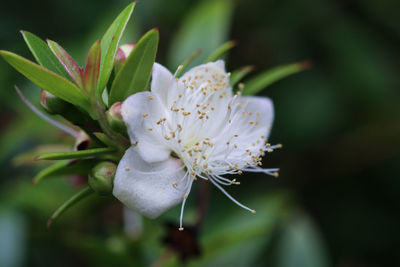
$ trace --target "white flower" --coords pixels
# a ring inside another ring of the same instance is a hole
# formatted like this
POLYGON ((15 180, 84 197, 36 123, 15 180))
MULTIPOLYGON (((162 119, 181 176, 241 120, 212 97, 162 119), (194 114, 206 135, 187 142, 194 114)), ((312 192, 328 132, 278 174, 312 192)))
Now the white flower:
POLYGON ((153 68, 151 91, 134 94, 125 100, 122 106, 122 117, 127 126, 132 145, 126 152, 120 162, 115 176, 113 194, 129 208, 151 218, 155 218, 168 209, 182 202, 180 227, 182 231, 182 219, 185 202, 194 181, 198 178, 208 180, 239 206, 254 213, 255 211, 238 202, 223 189, 222 185, 240 184, 234 180, 230 180, 222 175, 240 174, 244 171, 259 172, 277 176, 277 169, 261 169, 261 157, 265 151, 271 152, 280 145, 272 146, 266 143, 273 121, 273 106, 271 101, 264 97, 243 97, 238 94, 233 95, 229 80, 229 74, 225 72, 224 62, 220 60, 195 67, 178 79, 162 66, 156 63, 153 68))

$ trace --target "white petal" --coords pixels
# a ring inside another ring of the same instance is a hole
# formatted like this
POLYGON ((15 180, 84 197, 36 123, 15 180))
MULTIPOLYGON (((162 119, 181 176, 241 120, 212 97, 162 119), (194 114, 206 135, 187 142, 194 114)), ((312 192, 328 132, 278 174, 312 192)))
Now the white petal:
POLYGON ((191 69, 182 76, 179 80, 180 82, 184 81, 188 84, 192 84, 193 81, 196 81, 196 86, 199 86, 210 81, 214 83, 216 77, 219 84, 221 75, 225 76, 224 79, 228 81, 227 86, 228 88, 223 89, 229 89, 230 92, 232 90, 229 86, 229 80, 227 74, 225 70, 225 64, 223 60, 217 60, 219 61, 203 64, 195 67, 191 69))
POLYGON ((251 112, 256 115, 256 120, 258 121, 259 125, 261 128, 266 127, 266 130, 263 130, 265 133, 266 138, 268 138, 273 123, 274 117, 274 109, 273 104, 270 98, 264 97, 250 96, 252 97, 242 97, 242 102, 245 103, 249 102, 248 103, 246 107, 246 112, 251 112))
POLYGON ((151 92, 158 96, 163 104, 167 107, 168 107, 167 98, 168 100, 168 95, 172 94, 176 92, 176 82, 175 78, 168 69, 157 63, 154 63, 153 67, 152 76, 151 88, 151 92))
POLYGON ((156 218, 164 212, 174 206, 182 202, 184 197, 185 192, 183 188, 183 183, 179 183, 185 175, 181 161, 171 157, 164 161, 150 164, 143 160, 139 154, 135 150, 132 146, 125 153, 118 166, 114 181, 113 195, 129 208, 142 214, 150 218, 156 218), (174 182, 178 182, 177 188, 172 185, 174 182))
POLYGON ((149 92, 140 92, 129 97, 125 100, 122 106, 121 113, 124 121, 127 126, 132 145, 137 142, 137 149, 143 159, 148 162, 156 162, 166 160, 170 154, 170 149, 166 146, 165 146, 162 134, 156 126, 157 121, 167 116, 164 108, 160 102, 158 97, 149 92))

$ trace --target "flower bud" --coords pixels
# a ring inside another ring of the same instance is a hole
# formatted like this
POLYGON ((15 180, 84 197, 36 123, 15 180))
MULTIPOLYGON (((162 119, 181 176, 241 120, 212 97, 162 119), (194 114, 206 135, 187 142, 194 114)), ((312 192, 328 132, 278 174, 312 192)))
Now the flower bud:
POLYGON ((121 112, 122 102, 116 102, 116 103, 112 105, 108 111, 106 113, 107 120, 111 128, 116 131, 122 134, 126 135, 127 129, 122 117, 121 112))
POLYGON ((83 125, 87 122, 88 118, 86 115, 79 110, 73 105, 50 93, 42 89, 41 93, 40 102, 43 107, 49 114, 56 115, 61 115, 67 120, 74 124, 79 126, 83 125))
POLYGON ((92 170, 89 176, 88 182, 91 188, 95 191, 100 195, 108 195, 112 193, 113 187, 113 182, 117 166, 114 163, 110 162, 102 162, 98 164, 97 164, 92 170))
POLYGON ((115 70, 117 74, 119 71, 127 58, 132 51, 135 45, 136 44, 125 44, 121 46, 120 47, 117 52, 115 59, 115 70))
POLYGON ((41 91, 40 102, 41 104, 46 111, 51 114, 61 114, 67 109, 70 104, 66 102, 58 97, 44 90, 41 91))

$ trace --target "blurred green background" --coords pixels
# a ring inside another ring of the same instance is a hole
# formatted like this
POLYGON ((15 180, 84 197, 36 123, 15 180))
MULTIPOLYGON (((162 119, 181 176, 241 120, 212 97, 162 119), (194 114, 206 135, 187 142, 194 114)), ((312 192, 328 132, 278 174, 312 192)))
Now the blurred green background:
MULTIPOLYGON (((229 188, 230 193, 245 204, 257 210, 257 215, 252 215, 236 206, 214 188, 210 188, 207 215, 202 226, 191 231, 189 226, 196 221, 197 189, 191 195, 185 214, 186 231, 180 235, 176 230, 179 208, 175 208, 156 220, 149 220, 124 212, 122 206, 112 198, 91 197, 66 214, 48 230, 44 226, 53 211, 80 187, 82 177, 57 178, 32 186, 30 180, 46 163, 34 164, 32 159, 15 161, 15 156, 40 145, 57 144, 72 145, 74 141, 38 118, 21 102, 13 89, 14 84, 19 85, 29 99, 38 106, 40 91, 0 59, 0 177, 0 266, 150 266, 176 266, 180 264, 179 257, 184 257, 187 266, 275 266, 279 267, 360 266, 399 266, 400 147, 400 2, 396 0, 260 0, 168 1, 142 0, 137 5, 125 36, 125 42, 135 42, 146 31, 156 26, 160 28, 160 43, 157 61, 168 66, 173 71, 182 59, 196 49, 203 48, 203 58, 226 40, 237 40, 239 45, 226 58, 228 71, 246 65, 255 65, 255 72, 282 64, 311 59, 314 65, 312 69, 285 79, 269 87, 261 93, 274 99, 276 117, 270 141, 284 144, 283 149, 266 156, 264 166, 281 168, 280 178, 251 175, 241 176, 241 186, 229 188)), ((8 50, 33 59, 18 30, 23 29, 58 42, 83 64, 90 45, 101 36, 113 19, 129 2, 120 0, 52 1, 48 0, 32 1, 4 1, 0 10, 0 49, 8 50)))

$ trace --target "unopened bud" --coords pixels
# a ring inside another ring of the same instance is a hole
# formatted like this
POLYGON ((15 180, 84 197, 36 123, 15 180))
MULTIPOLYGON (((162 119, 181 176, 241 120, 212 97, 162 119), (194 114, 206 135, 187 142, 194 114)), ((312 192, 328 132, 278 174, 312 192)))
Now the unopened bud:
POLYGON ((43 107, 48 113, 53 114, 61 114, 67 109, 70 104, 56 96, 42 89, 40 97, 40 102, 43 107))
POLYGON ((88 182, 91 188, 95 191, 100 195, 108 195, 112 193, 113 187, 113 181, 115 174, 117 166, 114 163, 110 162, 102 162, 98 164, 92 169, 92 170, 89 176, 88 182))
POLYGON ((120 47, 117 52, 115 59, 115 69, 116 73, 118 73, 125 61, 132 51, 135 45, 136 44, 125 44, 121 46, 120 47))
POLYGON ((122 134, 126 135, 127 130, 121 114, 122 102, 116 102, 116 103, 112 105, 108 111, 106 113, 107 120, 111 128, 116 131, 122 134))
POLYGON ((73 105, 50 93, 42 89, 41 93, 40 102, 43 107, 49 114, 56 115, 60 115, 72 123, 78 125, 78 126, 83 125, 87 122, 87 116, 80 111, 73 105))

